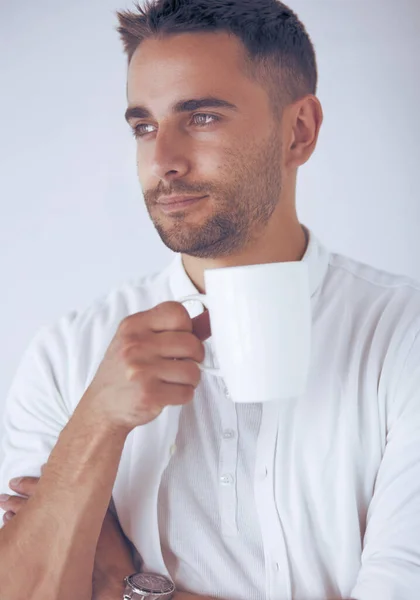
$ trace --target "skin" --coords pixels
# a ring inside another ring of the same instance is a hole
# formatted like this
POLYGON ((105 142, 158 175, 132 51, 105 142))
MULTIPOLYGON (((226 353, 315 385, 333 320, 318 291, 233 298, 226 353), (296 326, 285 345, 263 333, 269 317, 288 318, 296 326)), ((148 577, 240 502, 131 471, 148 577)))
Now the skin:
MULTIPOLYGON (((180 34, 164 40, 147 40, 136 51, 129 67, 127 94, 129 108, 141 105, 147 107, 151 115, 149 119, 131 118, 130 125, 148 135, 137 139, 137 160, 138 176, 149 215, 164 244, 173 251, 181 254, 186 273, 201 293, 205 293, 204 273, 206 269, 276 262, 301 261, 307 249, 305 235, 296 213, 296 184, 298 168, 308 161, 315 149, 323 117, 321 104, 315 96, 308 95, 284 107, 281 122, 276 121, 271 111, 266 90, 243 74, 240 67, 243 50, 240 40, 223 32, 180 34), (237 105, 238 111, 231 111, 225 108, 203 108, 189 113, 175 114, 170 109, 177 101, 216 96, 237 105), (209 196, 205 201, 167 216, 156 203, 160 196, 175 194, 209 196)), ((0 505, 6 512, 5 522, 19 512, 33 492, 39 479, 25 477, 20 488, 10 483, 12 490, 26 495, 26 499, 14 496, 0 505)), ((194 320, 194 331, 203 341, 211 335, 208 312, 194 320)), ((176 600, 194 600, 195 596, 177 593, 176 600)))
MULTIPOLYGON (((95 569, 93 579, 94 583, 92 600, 116 600, 121 598, 124 586, 120 583, 125 575, 135 571, 131 564, 130 552, 123 533, 112 514, 108 513, 98 543, 97 557, 98 552, 102 552, 102 568, 98 570, 98 577, 95 569), (111 577, 105 579, 102 571, 105 565, 108 572, 113 570, 115 562, 118 566, 116 574, 111 573, 111 577), (125 562, 127 566, 122 578, 119 569, 125 562), (121 559, 125 554, 125 559, 121 559)), ((1 504, 3 509, 7 511, 3 517, 5 525, 24 507, 28 500, 34 493, 40 478, 30 477, 22 477, 19 483, 10 482, 11 489, 23 496, 11 495, 7 501, 1 504)), ((198 596, 177 591, 173 600, 215 600, 209 597, 198 596)), ((41 469, 42 476, 45 464, 41 469)))
POLYGON ((129 125, 147 135, 137 138, 137 161, 138 175, 149 215, 164 244, 175 252, 181 253, 186 272, 201 293, 205 293, 204 273, 206 269, 275 262, 300 261, 306 252, 306 239, 296 213, 296 189, 297 169, 309 159, 315 148, 323 118, 322 108, 316 96, 308 95, 284 108, 281 123, 274 119, 266 90, 245 76, 241 69, 242 45, 239 39, 224 32, 179 34, 163 40, 146 40, 135 52, 129 67, 127 94, 129 107, 147 106, 152 118, 132 118, 129 125), (172 114, 171 106, 181 100, 205 97, 211 95, 229 101, 239 108, 234 112, 224 108, 203 109, 185 114, 172 114), (209 196, 206 200, 190 208, 166 215, 156 203, 160 196, 174 194, 209 196), (219 123, 204 114, 220 117, 219 123))

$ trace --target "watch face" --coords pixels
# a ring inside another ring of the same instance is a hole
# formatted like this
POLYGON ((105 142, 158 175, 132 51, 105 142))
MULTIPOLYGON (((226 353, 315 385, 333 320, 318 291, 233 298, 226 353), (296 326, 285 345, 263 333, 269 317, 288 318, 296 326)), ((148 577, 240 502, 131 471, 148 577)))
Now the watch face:
POLYGON ((156 594, 167 594, 171 593, 175 590, 173 583, 164 577, 159 575, 144 573, 138 573, 129 577, 129 581, 134 587, 138 588, 141 593, 156 594))

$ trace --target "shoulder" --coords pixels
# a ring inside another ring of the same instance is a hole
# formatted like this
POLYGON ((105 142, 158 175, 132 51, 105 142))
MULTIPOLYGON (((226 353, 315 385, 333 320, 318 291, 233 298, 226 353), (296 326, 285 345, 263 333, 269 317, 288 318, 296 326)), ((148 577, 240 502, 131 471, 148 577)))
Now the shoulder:
POLYGON ((384 321, 388 318, 396 326, 398 322, 411 322, 413 327, 420 327, 420 281, 408 276, 394 273, 369 265, 350 257, 336 253, 331 253, 330 257, 328 273, 325 284, 325 288, 328 292, 327 296, 339 298, 346 308, 353 307, 353 312, 363 315, 374 313, 384 321))
POLYGON ((98 367, 121 322, 130 315, 149 310, 156 305, 169 299, 171 295, 166 269, 160 272, 146 275, 136 279, 124 282, 105 294, 95 299, 88 305, 77 310, 70 310, 57 319, 39 328, 26 348, 15 377, 15 382, 27 380, 32 377, 48 379, 50 386, 53 382, 71 413, 96 373, 98 367))

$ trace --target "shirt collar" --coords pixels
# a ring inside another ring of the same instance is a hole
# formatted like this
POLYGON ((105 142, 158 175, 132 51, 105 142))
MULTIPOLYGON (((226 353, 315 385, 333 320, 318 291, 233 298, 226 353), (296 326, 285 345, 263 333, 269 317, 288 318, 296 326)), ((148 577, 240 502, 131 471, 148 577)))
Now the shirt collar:
MULTIPOLYGON (((309 236, 309 242, 304 257, 301 259, 308 264, 311 296, 313 298, 320 288, 327 273, 330 257, 330 253, 326 247, 322 244, 311 230, 305 226, 309 236)), ((168 268, 169 272, 170 288, 175 301, 186 296, 200 293, 187 274, 183 265, 181 254, 176 254, 174 259, 168 268)), ((194 303, 194 317, 201 313, 203 309, 199 303, 194 303)))

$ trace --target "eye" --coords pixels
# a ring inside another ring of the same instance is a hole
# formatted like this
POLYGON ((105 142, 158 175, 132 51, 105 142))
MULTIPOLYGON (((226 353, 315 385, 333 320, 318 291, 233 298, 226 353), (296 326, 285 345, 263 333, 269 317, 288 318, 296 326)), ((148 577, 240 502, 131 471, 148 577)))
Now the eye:
MULTIPOLYGON (((135 138, 142 138, 152 132, 145 132, 142 128, 152 127, 148 123, 144 123, 140 124, 132 130, 132 132, 135 138)), ((205 127, 212 124, 214 122, 221 121, 221 118, 214 115, 207 114, 203 113, 198 113, 193 116, 193 120, 200 117, 209 118, 213 120, 212 123, 206 123, 200 124, 196 122, 197 127, 205 127)))

